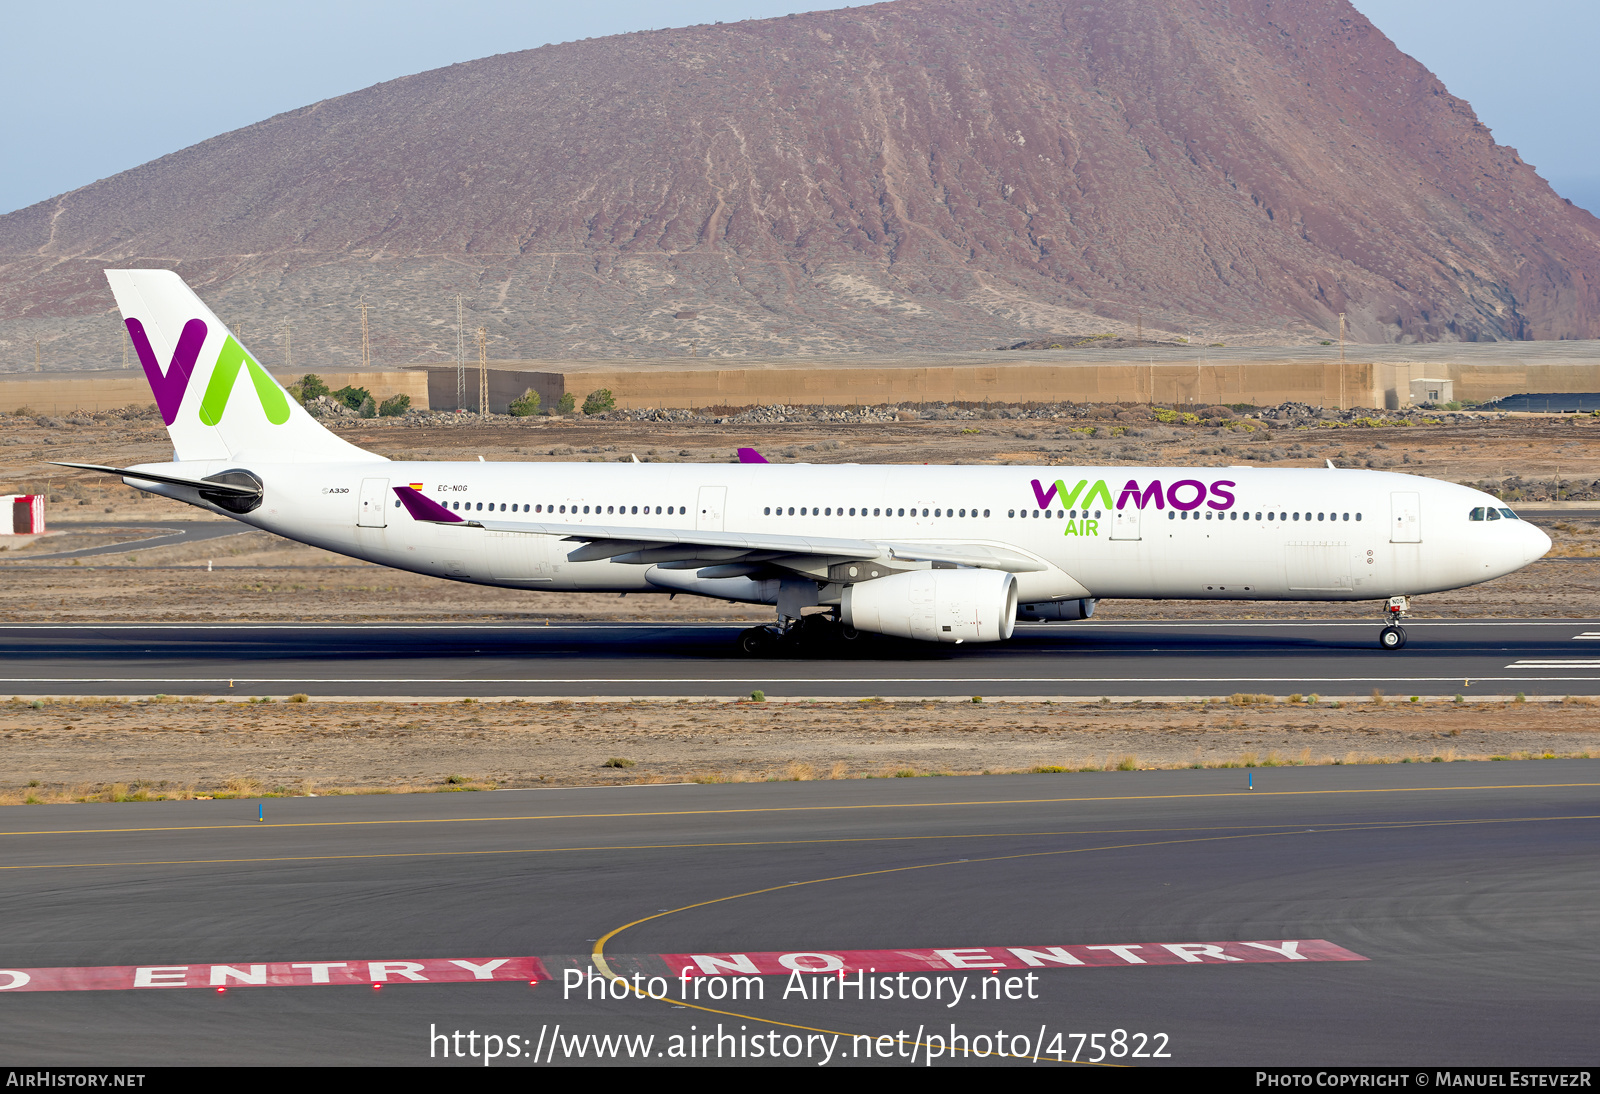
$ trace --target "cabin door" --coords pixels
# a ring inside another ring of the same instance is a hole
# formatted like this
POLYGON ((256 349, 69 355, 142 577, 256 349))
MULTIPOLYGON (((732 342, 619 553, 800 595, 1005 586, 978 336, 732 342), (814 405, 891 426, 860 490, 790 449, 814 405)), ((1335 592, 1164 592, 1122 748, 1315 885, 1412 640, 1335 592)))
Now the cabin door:
POLYGON ((359 504, 358 527, 385 528, 387 523, 388 479, 369 478, 362 481, 359 504))
POLYGON ((1111 540, 1141 540, 1140 524, 1141 510, 1134 505, 1127 508, 1112 510, 1111 540))
POLYGON ((1392 543, 1410 543, 1421 542, 1420 513, 1420 495, 1416 492, 1395 492, 1391 494, 1392 507, 1390 527, 1392 543))
POLYGON ((727 487, 701 487, 698 496, 695 529, 700 530, 720 531, 724 529, 724 515, 727 487))

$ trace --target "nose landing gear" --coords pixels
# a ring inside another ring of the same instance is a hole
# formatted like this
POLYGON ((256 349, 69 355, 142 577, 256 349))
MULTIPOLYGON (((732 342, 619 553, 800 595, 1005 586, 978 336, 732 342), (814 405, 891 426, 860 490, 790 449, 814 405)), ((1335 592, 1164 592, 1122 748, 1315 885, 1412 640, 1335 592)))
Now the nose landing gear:
POLYGON ((1398 651, 1406 646, 1407 636, 1405 631, 1398 623, 1409 611, 1411 599, 1407 596, 1390 597, 1384 607, 1385 616, 1392 621, 1380 631, 1378 643, 1381 649, 1388 651, 1398 651))

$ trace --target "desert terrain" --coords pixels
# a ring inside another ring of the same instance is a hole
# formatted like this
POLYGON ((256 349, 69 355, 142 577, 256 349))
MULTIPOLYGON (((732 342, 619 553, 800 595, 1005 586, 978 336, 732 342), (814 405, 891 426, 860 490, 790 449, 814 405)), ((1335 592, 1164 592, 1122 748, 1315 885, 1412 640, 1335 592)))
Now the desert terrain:
POLYGON ((706 26, 659 29, 507 52, 397 79, 270 117, 0 218, 0 370, 104 368, 122 355, 104 268, 173 268, 225 319, 248 319, 247 343, 287 371, 291 349, 352 365, 362 359, 364 303, 372 353, 384 363, 448 363, 455 355, 456 294, 496 358, 643 358, 970 351, 1029 341, 1066 344, 1092 334, 1228 345, 1311 345, 1347 334, 1357 343, 1596 339, 1600 323, 1600 222, 1562 197, 1431 73, 1344 0, 1285 0, 1232 7, 1223 19, 1209 1, 911 0, 706 26))

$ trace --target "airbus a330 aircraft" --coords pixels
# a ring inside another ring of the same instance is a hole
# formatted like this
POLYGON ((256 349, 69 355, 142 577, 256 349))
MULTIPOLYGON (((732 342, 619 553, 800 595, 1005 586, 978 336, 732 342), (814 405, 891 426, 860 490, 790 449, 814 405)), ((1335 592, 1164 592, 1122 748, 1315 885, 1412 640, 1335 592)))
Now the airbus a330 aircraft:
POLYGON ((174 446, 174 462, 124 468, 65 464, 122 476, 124 482, 307 544, 399 569, 472 583, 527 590, 688 593, 776 607, 776 623, 744 632, 740 646, 755 654, 799 633, 803 615, 844 639, 868 632, 932 642, 991 642, 1010 638, 1016 620, 1065 621, 1090 617, 1097 598, 1378 601, 1387 618, 1378 643, 1391 651, 1406 644, 1399 622, 1414 595, 1469 586, 1520 569, 1549 550, 1550 538, 1487 494, 1454 484, 1383 472, 1334 469, 770 465, 746 449, 741 464, 570 464, 397 462, 363 450, 325 430, 268 374, 175 273, 159 270, 113 270, 106 273, 174 446))

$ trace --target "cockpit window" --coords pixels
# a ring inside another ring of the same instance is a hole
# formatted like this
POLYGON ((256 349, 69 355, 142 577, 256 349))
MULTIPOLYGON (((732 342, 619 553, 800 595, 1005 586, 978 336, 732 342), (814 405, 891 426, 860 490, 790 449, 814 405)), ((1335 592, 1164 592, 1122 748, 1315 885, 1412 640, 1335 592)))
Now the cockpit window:
POLYGON ((1483 521, 1486 519, 1485 514, 1486 511, 1484 507, 1478 507, 1472 509, 1469 514, 1469 521, 1483 521))
POLYGON ((1501 519, 1499 512, 1495 508, 1491 507, 1487 509, 1487 520, 1494 521, 1501 519))
POLYGON ((1514 520, 1519 519, 1511 509, 1507 508, 1501 508, 1499 511, 1504 518, 1514 520))

